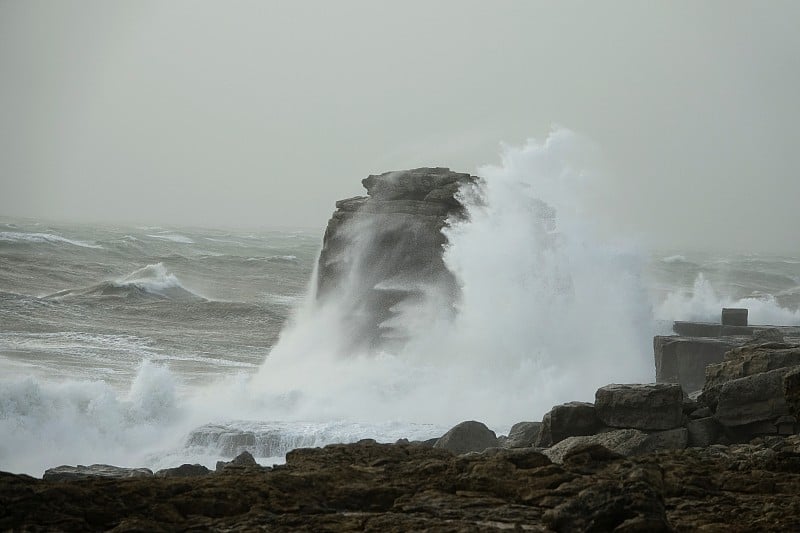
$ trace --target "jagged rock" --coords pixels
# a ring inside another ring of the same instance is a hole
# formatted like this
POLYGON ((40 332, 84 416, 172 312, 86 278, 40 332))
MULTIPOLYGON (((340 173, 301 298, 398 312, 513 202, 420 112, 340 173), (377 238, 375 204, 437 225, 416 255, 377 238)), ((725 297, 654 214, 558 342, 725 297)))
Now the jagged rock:
POLYGON ((598 416, 603 423, 611 427, 640 429, 645 430, 663 430, 675 428, 681 425, 683 418, 682 404, 683 400, 683 392, 679 384, 637 384, 625 385, 615 384, 604 386, 597 390, 595 404, 598 416))
MULTIPOLYGON (((347 294, 337 300, 337 313, 350 341, 339 348, 344 354, 360 350, 372 351, 396 348, 404 343, 411 333, 404 329, 403 320, 395 320, 403 311, 403 303, 414 302, 417 309, 421 309, 433 286, 438 291, 434 300, 455 303, 460 290, 454 276, 444 265, 442 254, 446 239, 442 231, 449 221, 464 218, 464 209, 456 195, 461 187, 473 186, 479 181, 477 177, 443 168, 420 168, 368 176, 362 182, 369 196, 340 200, 326 229, 317 269, 316 296, 321 305, 333 295, 347 294)), ((439 314, 453 306, 436 306, 439 314)))
POLYGON ((603 432, 595 435, 570 437, 542 451, 555 463, 563 463, 568 455, 586 446, 600 446, 622 456, 634 456, 658 450, 679 450, 687 447, 688 435, 686 428, 678 428, 670 430, 648 433, 634 429, 621 429, 603 432))
POLYGON ((0 531, 90 530, 147 531, 205 530, 226 531, 481 531, 529 529, 533 531, 654 531, 715 531, 723 528, 739 531, 800 531, 800 435, 783 438, 772 437, 732 446, 717 445, 624 457, 598 445, 586 445, 569 451, 561 464, 554 464, 535 449, 491 450, 479 454, 455 455, 447 450, 410 445, 355 444, 296 450, 288 454, 286 464, 269 472, 251 468, 236 475, 212 475, 187 478, 85 479, 78 483, 59 483, 0 472, 0 531))
POLYGON ((245 451, 241 453, 231 461, 227 462, 223 461, 218 461, 216 464, 216 472, 221 472, 226 470, 230 470, 251 467, 260 467, 250 452, 245 451))
POLYGON ((198 464, 184 464, 178 467, 159 470, 155 474, 156 477, 190 477, 206 475, 212 472, 205 466, 198 464))
POLYGON ((555 406, 544 416, 535 443, 536 447, 547 447, 573 436, 593 435, 605 427, 598 417, 593 404, 584 402, 571 402, 555 406))
POLYGON ((518 448, 529 447, 534 445, 539 434, 542 422, 520 422, 513 425, 506 440, 503 444, 503 447, 510 448, 518 448))
POLYGON ((95 464, 87 466, 83 465, 72 466, 64 465, 46 470, 42 478, 49 481, 70 481, 89 478, 122 478, 145 477, 152 477, 154 473, 150 470, 145 468, 126 468, 103 464, 95 464))
POLYGON ((788 414, 788 408, 784 396, 784 377, 788 371, 785 367, 774 370, 760 373, 728 381, 721 386, 715 416, 725 426, 740 426, 762 421, 773 420, 780 416, 788 414))
POLYGON ((703 337, 664 336, 655 336, 653 340, 656 375, 656 382, 663 383, 679 383, 685 391, 695 391, 700 390, 704 387, 706 367, 711 364, 723 362, 725 353, 732 349, 743 345, 747 340, 743 337, 707 338, 703 337))
POLYGON ((434 443, 434 448, 444 449, 459 454, 471 452, 479 452, 498 445, 496 434, 482 423, 475 421, 466 421, 458 424, 452 428, 434 443))

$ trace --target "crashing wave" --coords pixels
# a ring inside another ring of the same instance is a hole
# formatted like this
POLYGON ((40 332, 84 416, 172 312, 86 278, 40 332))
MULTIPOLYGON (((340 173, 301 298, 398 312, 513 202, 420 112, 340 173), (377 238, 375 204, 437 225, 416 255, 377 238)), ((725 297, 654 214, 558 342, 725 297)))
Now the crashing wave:
POLYGON ((152 298, 157 298, 173 300, 189 300, 200 301, 205 299, 184 287, 176 276, 167 270, 162 262, 145 266, 116 281, 104 281, 86 288, 64 290, 47 296, 47 298, 86 297, 152 298))

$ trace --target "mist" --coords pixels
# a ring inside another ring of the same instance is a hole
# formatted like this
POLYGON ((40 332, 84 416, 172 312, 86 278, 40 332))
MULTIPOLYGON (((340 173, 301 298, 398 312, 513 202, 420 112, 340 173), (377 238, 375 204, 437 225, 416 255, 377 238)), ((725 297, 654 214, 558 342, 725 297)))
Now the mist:
POLYGON ((429 165, 470 172, 497 161, 503 144, 521 145, 530 137, 545 138, 555 123, 564 125, 592 142, 598 154, 594 170, 603 175, 602 187, 588 190, 591 214, 606 233, 630 236, 653 248, 795 253, 798 248, 800 182, 795 149, 800 112, 796 100, 800 90, 800 5, 794 2, 545 3, 533 2, 406 2, 392 6, 370 2, 199 2, 3 1, 0 12, 0 215, 72 220, 196 225, 324 227, 336 199, 361 194, 360 179, 371 173, 429 165))

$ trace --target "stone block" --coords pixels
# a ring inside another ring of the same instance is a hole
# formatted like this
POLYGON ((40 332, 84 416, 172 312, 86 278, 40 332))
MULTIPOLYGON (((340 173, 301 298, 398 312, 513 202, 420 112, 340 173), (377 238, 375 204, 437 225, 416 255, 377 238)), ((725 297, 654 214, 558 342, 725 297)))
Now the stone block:
POLYGON ((593 435, 605 427, 598 417, 594 405, 590 403, 580 402, 571 402, 555 406, 549 412, 544 415, 535 444, 538 447, 548 447, 572 436, 578 436, 593 435))
POLYGON ((611 384, 597 390, 595 405, 598 416, 603 423, 611 427, 647 430, 663 430, 672 429, 680 426, 683 419, 683 391, 679 384, 658 383, 654 384, 611 384))

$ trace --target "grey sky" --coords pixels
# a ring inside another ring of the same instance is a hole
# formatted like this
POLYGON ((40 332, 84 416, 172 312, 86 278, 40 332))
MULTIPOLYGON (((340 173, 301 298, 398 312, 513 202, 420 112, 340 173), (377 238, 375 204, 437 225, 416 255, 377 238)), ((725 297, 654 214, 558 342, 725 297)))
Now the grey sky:
POLYGON ((607 159, 606 215, 620 225, 645 235, 653 246, 800 252, 800 176, 797 152, 800 109, 800 2, 555 2, 419 1, 387 2, 21 1, 0 0, 0 215, 203 225, 296 225, 322 227, 339 198, 361 194, 360 179, 371 173, 432 164, 472 172, 477 165, 496 161, 499 142, 521 143, 528 137, 543 137, 554 122, 594 139, 607 159))

